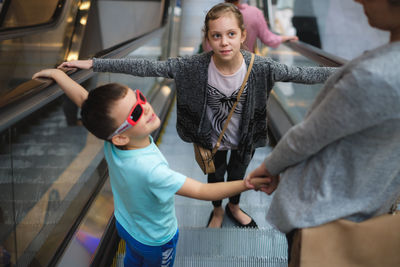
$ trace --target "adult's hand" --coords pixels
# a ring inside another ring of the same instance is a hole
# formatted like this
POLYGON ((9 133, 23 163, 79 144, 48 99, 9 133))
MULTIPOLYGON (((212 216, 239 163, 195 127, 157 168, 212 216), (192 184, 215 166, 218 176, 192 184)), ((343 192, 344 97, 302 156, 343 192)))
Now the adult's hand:
POLYGON ((273 193, 277 187, 279 183, 279 175, 274 176, 270 174, 267 168, 264 163, 261 163, 261 165, 255 169, 246 177, 245 181, 247 181, 251 184, 251 179, 258 178, 269 178, 270 180, 271 181, 267 184, 263 184, 265 185, 259 189, 269 195, 273 193))

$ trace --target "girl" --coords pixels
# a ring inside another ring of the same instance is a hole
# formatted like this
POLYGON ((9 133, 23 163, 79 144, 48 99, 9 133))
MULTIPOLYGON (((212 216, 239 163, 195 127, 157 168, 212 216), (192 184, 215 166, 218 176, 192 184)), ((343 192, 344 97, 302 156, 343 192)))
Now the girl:
MULTIPOLYGON (((187 142, 195 142, 210 150, 214 146, 246 73, 252 54, 240 48, 246 38, 246 34, 241 13, 233 4, 221 3, 213 7, 206 15, 204 27, 204 32, 207 39, 212 48, 210 52, 196 55, 177 58, 171 58, 165 61, 126 58, 122 59, 98 59, 73 61, 62 63, 60 67, 75 67, 88 69, 93 67, 93 71, 104 72, 114 72, 131 74, 137 76, 148 76, 169 78, 175 80, 177 91, 177 130, 180 137, 187 142)), ((224 176, 227 171, 227 181, 243 179, 248 165, 256 148, 267 145, 267 136, 266 107, 267 99, 275 81, 282 81, 306 83, 320 83, 325 81, 334 70, 333 68, 291 67, 278 63, 269 58, 256 56, 248 81, 218 151, 215 156, 216 173, 208 175, 208 183, 224 181, 224 176), (227 151, 230 151, 230 156, 227 160, 227 151)), ((239 206, 240 194, 230 198, 226 210, 227 214, 238 226, 247 227, 256 227, 256 223, 239 206)), ((224 213, 221 200, 213 202, 214 208, 210 215, 208 227, 221 227, 224 213)))

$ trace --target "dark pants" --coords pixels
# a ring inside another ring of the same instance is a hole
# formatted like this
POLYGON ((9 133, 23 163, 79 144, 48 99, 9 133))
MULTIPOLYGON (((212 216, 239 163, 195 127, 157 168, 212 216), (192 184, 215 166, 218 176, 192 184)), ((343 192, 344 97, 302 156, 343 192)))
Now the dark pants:
MULTIPOLYGON (((228 161, 227 158, 228 151, 217 151, 214 158, 214 163, 216 171, 212 174, 208 174, 208 183, 224 182, 224 176, 227 171, 227 181, 231 181, 240 180, 244 179, 244 175, 245 175, 248 164, 242 163, 236 149, 231 151, 228 161)), ((240 198, 240 194, 234 196, 229 198, 229 202, 232 204, 239 204, 240 198)), ((222 199, 217 201, 212 201, 214 207, 220 207, 222 204, 222 199)))

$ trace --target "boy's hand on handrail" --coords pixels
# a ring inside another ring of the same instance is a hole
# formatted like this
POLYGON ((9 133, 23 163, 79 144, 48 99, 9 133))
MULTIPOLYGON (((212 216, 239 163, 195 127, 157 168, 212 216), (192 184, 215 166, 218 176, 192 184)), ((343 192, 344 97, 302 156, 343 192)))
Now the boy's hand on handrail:
POLYGON ((80 108, 88 96, 88 92, 79 84, 73 80, 61 69, 44 69, 32 75, 32 79, 43 78, 49 78, 54 80, 71 100, 80 108))
POLYGON ((44 69, 36 73, 32 76, 32 79, 43 78, 48 78, 53 79, 57 72, 61 71, 57 69, 44 69))
POLYGON ((65 62, 64 62, 57 67, 57 68, 61 69, 62 68, 70 69, 71 68, 88 69, 92 68, 93 66, 93 60, 89 59, 90 60, 76 60, 65 62))

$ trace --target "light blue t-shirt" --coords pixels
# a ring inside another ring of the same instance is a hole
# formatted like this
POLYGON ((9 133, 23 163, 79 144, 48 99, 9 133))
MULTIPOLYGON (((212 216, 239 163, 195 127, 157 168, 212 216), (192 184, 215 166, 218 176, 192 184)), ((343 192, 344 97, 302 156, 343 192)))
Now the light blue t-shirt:
POLYGON ((150 136, 151 144, 144 148, 132 150, 120 150, 109 142, 105 142, 104 147, 105 157, 108 164, 111 185, 114 198, 114 214, 116 219, 131 236, 138 241, 146 245, 155 246, 163 245, 172 239, 177 230, 177 221, 175 213, 174 200, 174 195, 182 186, 187 177, 170 169, 168 163, 150 136))

